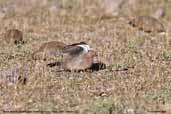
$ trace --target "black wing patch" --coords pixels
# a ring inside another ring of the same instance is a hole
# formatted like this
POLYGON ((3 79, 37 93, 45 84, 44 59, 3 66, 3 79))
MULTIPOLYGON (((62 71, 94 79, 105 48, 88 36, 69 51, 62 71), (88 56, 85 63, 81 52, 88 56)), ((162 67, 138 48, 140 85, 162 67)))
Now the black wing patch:
POLYGON ((63 53, 68 53, 72 56, 77 56, 83 52, 84 50, 82 47, 69 45, 69 46, 64 47, 63 49, 63 53))

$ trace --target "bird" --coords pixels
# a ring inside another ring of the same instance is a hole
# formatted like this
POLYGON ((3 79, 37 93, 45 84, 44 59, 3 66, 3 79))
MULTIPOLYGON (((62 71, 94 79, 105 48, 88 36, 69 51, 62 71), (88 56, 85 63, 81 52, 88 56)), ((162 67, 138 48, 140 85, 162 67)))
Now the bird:
POLYGON ((53 57, 60 56, 63 48, 67 45, 66 44, 62 42, 58 41, 48 41, 50 42, 46 42, 42 44, 39 48, 39 49, 32 53, 32 55, 31 55, 34 60, 36 60, 41 59, 46 60, 51 57, 53 57))
POLYGON ((11 29, 7 30, 4 34, 4 39, 6 42, 7 43, 11 43, 11 42, 15 44, 23 44, 24 43, 23 38, 23 32, 17 29, 11 29))
POLYGON ((90 48, 90 47, 87 43, 83 42, 78 42, 80 43, 76 43, 69 45, 67 45, 63 48, 62 53, 64 53, 65 57, 64 55, 63 61, 58 62, 56 63, 57 67, 57 70, 60 71, 81 71, 86 70, 92 66, 97 56, 97 52, 94 49, 90 48))

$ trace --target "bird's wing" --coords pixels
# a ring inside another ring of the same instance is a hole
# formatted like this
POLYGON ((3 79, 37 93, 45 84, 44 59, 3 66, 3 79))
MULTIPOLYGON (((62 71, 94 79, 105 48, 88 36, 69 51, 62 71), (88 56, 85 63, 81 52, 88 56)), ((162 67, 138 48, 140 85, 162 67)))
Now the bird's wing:
POLYGON ((69 45, 63 48, 63 53, 69 53, 69 55, 73 56, 77 56, 83 53, 84 51, 84 49, 82 47, 69 45))

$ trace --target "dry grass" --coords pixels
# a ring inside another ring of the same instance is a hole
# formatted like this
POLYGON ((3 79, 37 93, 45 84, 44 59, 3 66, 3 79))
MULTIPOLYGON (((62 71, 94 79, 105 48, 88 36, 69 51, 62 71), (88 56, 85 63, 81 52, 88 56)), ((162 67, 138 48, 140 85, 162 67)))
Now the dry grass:
MULTIPOLYGON (((165 3, 164 2, 160 3, 161 0, 152 0, 142 5, 135 12, 135 14, 147 14, 153 11, 159 6, 163 5, 167 9, 166 16, 161 21, 165 24, 167 31, 165 34, 149 34, 141 32, 127 24, 124 20, 120 20, 119 17, 114 17, 110 19, 94 18, 83 15, 84 9, 78 11, 79 5, 75 7, 69 13, 67 4, 73 4, 78 0, 72 0, 72 2, 67 2, 64 0, 66 8, 60 15, 51 14, 43 9, 36 9, 24 15, 10 17, 3 20, 0 24, 1 28, 1 33, 5 31, 4 27, 11 28, 17 28, 23 31, 26 43, 21 46, 17 46, 9 44, 5 44, 1 39, 0 44, 0 68, 3 69, 7 68, 13 64, 19 64, 23 65, 21 72, 22 76, 26 76, 28 79, 25 85, 19 83, 14 86, 0 85, 0 108, 6 110, 15 110, 64 111, 73 111, 73 113, 106 114, 145 114, 150 110, 156 110, 156 107, 161 104, 171 104, 171 57, 170 20, 171 18, 169 14, 171 2, 165 3), (37 49, 43 42, 56 40, 68 43, 68 44, 81 41, 85 41, 98 51, 99 59, 109 66, 107 69, 91 73, 87 72, 83 72, 79 73, 75 72, 55 72, 55 68, 50 68, 46 67, 46 63, 39 61, 40 63, 31 60, 30 54, 37 49), (151 8, 146 8, 149 3, 151 3, 151 8), (75 11, 77 14, 73 15, 75 11)), ((123 15, 127 14, 123 11, 123 15)), ((56 114, 55 112, 51 112, 52 114, 56 114)))

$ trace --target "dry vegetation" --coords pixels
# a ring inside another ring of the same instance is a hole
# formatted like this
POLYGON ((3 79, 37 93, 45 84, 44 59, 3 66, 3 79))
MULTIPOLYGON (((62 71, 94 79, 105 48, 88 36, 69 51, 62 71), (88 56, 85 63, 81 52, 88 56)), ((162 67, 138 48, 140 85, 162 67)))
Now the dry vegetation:
POLYGON ((33 114, 58 114, 52 111, 63 111, 64 114, 70 113, 97 114, 156 114, 149 111, 159 111, 157 114, 161 114, 165 111, 168 111, 171 106, 171 39, 170 30, 171 18, 170 14, 171 8, 171 1, 167 0, 140 0, 135 5, 136 8, 131 10, 131 12, 127 6, 121 9, 121 12, 118 16, 110 18, 101 15, 99 5, 101 1, 81 0, 62 0, 58 3, 61 3, 63 7, 57 13, 47 10, 46 7, 36 8, 24 14, 18 14, 14 13, 8 15, 2 19, 0 25, 3 34, 7 28, 16 28, 23 31, 25 43, 24 45, 19 45, 7 44, 0 38, 0 69, 3 70, 8 69, 16 65, 19 67, 19 73, 23 79, 23 77, 27 79, 25 84, 19 83, 13 85, 3 84, 0 85, 0 110, 34 111, 33 114), (94 72, 55 72, 55 68, 50 68, 45 65, 55 60, 45 62, 32 60, 30 55, 43 43, 54 40, 65 42, 69 44, 82 41, 86 41, 91 46, 97 50, 100 60, 108 65, 107 69, 94 72), (125 16, 146 15, 151 15, 159 7, 164 7, 166 11, 166 15, 159 20, 165 25, 166 33, 162 34, 156 33, 146 33, 130 26, 124 18, 125 16), (50 111, 48 112, 35 112, 37 111, 50 111))

